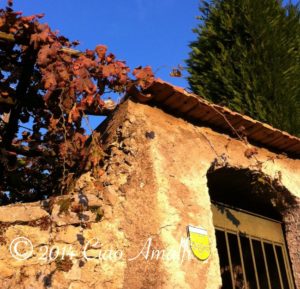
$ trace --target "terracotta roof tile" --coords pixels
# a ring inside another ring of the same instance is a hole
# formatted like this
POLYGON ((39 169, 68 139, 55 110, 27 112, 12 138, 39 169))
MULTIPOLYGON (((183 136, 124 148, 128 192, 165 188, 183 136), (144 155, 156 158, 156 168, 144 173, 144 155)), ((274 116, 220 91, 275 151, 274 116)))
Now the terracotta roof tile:
POLYGON ((246 135, 249 140, 275 150, 287 153, 300 158, 300 139, 287 133, 262 122, 255 120, 250 117, 231 110, 228 108, 214 104, 194 94, 189 93, 180 87, 174 86, 160 79, 156 79, 152 85, 148 89, 141 93, 134 89, 129 91, 128 96, 134 96, 139 102, 148 102, 150 101, 156 105, 174 112, 185 118, 200 121, 212 126, 217 127, 226 132, 232 133, 233 129, 239 131, 243 126, 243 135, 246 135))

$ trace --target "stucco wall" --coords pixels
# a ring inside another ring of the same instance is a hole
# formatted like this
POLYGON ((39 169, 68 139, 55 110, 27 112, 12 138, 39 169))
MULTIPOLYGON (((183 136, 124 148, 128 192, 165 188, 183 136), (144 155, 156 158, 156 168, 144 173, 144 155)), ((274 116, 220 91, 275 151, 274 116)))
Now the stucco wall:
MULTIPOLYGON (((194 126, 180 119, 164 113, 160 110, 139 104, 129 103, 129 111, 140 111, 140 117, 144 118, 149 131, 154 131, 155 139, 149 140, 151 153, 159 189, 157 197, 164 199, 162 211, 162 223, 169 218, 175 221, 173 233, 178 238, 178 232, 184 232, 184 227, 188 224, 198 225, 208 229, 213 248, 210 260, 206 263, 199 263, 191 270, 200 279, 195 282, 205 288, 206 281, 209 285, 208 288, 217 288, 219 280, 217 276, 219 275, 217 252, 215 250, 214 230, 211 221, 210 207, 206 176, 207 172, 216 159, 226 162, 230 166, 234 167, 260 169, 271 178, 276 178, 280 171, 282 185, 298 198, 300 193, 300 161, 288 159, 284 155, 278 156, 265 149, 257 148, 257 155, 250 159, 245 156, 245 152, 250 146, 240 141, 215 132, 208 128, 194 126), (202 276, 203 268, 206 272, 207 280, 202 276)), ((299 231, 294 227, 300 224, 296 221, 299 214, 299 208, 296 208, 290 223, 294 226, 293 234, 288 237, 293 240, 293 262, 296 281, 299 286, 299 247, 296 243, 296 238, 299 242, 299 231)), ((172 274, 177 274, 174 269, 172 274)), ((167 242, 167 236, 164 241, 167 242)), ((187 275, 192 272, 188 271, 187 275)))
MULTIPOLYGON (((212 164, 227 165, 234 167, 257 169, 258 161, 261 170, 273 179, 280 173, 282 185, 296 197, 300 197, 300 160, 289 159, 285 156, 278 156, 265 149, 258 148, 255 157, 247 158, 245 152, 249 145, 204 127, 197 127, 183 120, 165 113, 160 109, 127 101, 122 104, 109 122, 101 128, 107 156, 105 172, 100 182, 90 178, 88 174, 83 176, 76 185, 71 199, 70 214, 59 213, 61 202, 54 200, 55 205, 46 207, 39 203, 29 204, 25 211, 23 205, 16 205, 0 208, 1 233, 0 264, 0 288, 7 288, 137 288, 185 289, 204 288, 216 289, 220 287, 221 279, 206 175, 212 164), (151 249, 178 250, 182 244, 182 238, 186 236, 186 225, 200 226, 208 231, 211 247, 211 255, 205 262, 194 259, 182 261, 159 258, 143 257, 135 258, 151 237, 151 249), (24 261, 17 261, 10 256, 9 243, 18 236, 24 236, 31 240, 36 251, 43 245, 72 245, 78 253, 70 262, 62 262, 54 261, 44 264, 38 258, 38 252, 34 257, 24 261), (101 249, 122 250, 123 258, 117 261, 99 260, 98 256, 101 249), (99 238, 99 245, 88 248, 90 260, 86 260, 80 254, 84 249, 87 242, 95 238, 99 238), (88 201, 78 215, 75 208, 83 197, 88 201), (49 219, 49 224, 43 227, 36 221, 49 219), (14 212, 11 217, 7 217, 10 212, 14 212)), ((294 267, 295 279, 299 284, 299 270, 298 246, 293 244, 292 260, 294 267)), ((291 227, 290 244, 300 239, 298 230, 291 227)), ((296 208, 291 214, 291 219, 296 219, 300 210, 296 208)))

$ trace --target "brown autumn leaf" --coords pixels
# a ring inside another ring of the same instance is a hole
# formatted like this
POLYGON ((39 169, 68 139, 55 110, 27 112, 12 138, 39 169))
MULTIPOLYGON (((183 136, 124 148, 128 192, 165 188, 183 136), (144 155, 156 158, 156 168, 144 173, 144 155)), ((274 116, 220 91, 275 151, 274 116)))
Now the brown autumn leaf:
POLYGON ((181 77, 182 76, 182 72, 177 68, 173 68, 171 72, 170 71, 170 76, 173 77, 181 77))
POLYGON ((22 21, 25 22, 31 22, 37 18, 37 16, 35 15, 32 15, 28 16, 22 17, 22 21))
POLYGON ((63 62, 57 62, 56 66, 57 72, 58 75, 60 79, 64 81, 68 81, 70 79, 70 75, 68 71, 66 66, 65 66, 63 62))
POLYGON ((96 65, 96 62, 88 57, 87 57, 84 55, 80 55, 77 60, 77 62, 79 62, 80 63, 82 67, 89 68, 89 69, 96 65))
POLYGON ((39 33, 32 34, 30 38, 30 44, 34 44, 33 45, 36 50, 38 48, 40 44, 48 42, 47 41, 49 36, 49 32, 46 30, 43 31, 39 33))
POLYGON ((94 95, 93 94, 89 94, 85 97, 86 103, 89 105, 87 106, 91 106, 93 104, 94 100, 94 95))
POLYGON ((137 84, 143 89, 145 89, 151 85, 154 80, 154 75, 150 66, 145 66, 147 67, 138 67, 134 69, 133 74, 136 78, 137 80, 137 84))
POLYGON ((103 60, 105 57, 107 50, 107 46, 103 45, 98 45, 97 47, 96 45, 95 51, 98 56, 100 60, 103 60))
POLYGON ((117 70, 116 71, 116 67, 114 63, 109 63, 111 64, 105 65, 102 67, 102 71, 103 77, 105 77, 106 78, 116 74, 117 70))
POLYGON ((75 122, 79 120, 81 116, 79 111, 77 107, 75 106, 77 105, 74 105, 69 114, 68 118, 68 122, 70 123, 75 122))
POLYGON ((37 63, 39 66, 44 68, 45 67, 48 65, 54 66, 53 65, 53 59, 54 61, 57 57, 58 52, 60 48, 60 46, 58 45, 43 45, 40 49, 38 53, 37 63))
POLYGON ((68 54, 60 51, 59 56, 60 54, 60 57, 65 63, 70 64, 72 63, 72 57, 68 54))
POLYGON ((47 72, 44 76, 43 81, 44 81, 44 85, 45 89, 49 89, 53 90, 56 86, 57 84, 55 74, 51 72, 47 72))
POLYGON ((40 14, 35 14, 36 18, 39 18, 40 19, 44 17, 46 15, 43 13, 38 13, 40 14))
POLYGON ((83 87, 85 91, 89 94, 93 95, 95 94, 97 90, 97 86, 89 79, 88 78, 84 80, 84 82, 83 87))
POLYGON ((106 61, 108 64, 114 61, 115 57, 115 55, 111 53, 106 57, 106 61))
POLYGON ((63 97, 62 104, 64 109, 66 113, 69 113, 72 108, 74 104, 74 100, 73 100, 69 97, 67 95, 63 95, 63 97))

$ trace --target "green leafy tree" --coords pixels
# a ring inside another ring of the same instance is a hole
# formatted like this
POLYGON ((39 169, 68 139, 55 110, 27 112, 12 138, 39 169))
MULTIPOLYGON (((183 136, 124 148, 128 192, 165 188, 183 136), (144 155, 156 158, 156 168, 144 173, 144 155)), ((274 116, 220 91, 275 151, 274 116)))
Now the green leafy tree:
POLYGON ((188 79, 192 89, 195 93, 212 101, 229 107, 233 109, 296 135, 300 135, 300 15, 299 6, 291 3, 284 7, 282 1, 266 0, 215 0, 208 2, 203 0, 200 5, 199 25, 194 31, 197 35, 197 40, 190 44, 191 50, 189 58, 187 62, 190 75, 188 79))

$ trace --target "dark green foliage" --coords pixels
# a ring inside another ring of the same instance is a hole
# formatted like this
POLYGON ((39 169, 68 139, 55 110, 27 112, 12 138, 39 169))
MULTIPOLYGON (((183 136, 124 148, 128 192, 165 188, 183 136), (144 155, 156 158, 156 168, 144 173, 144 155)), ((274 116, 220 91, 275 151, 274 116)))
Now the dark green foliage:
POLYGON ((299 5, 290 4, 284 7, 281 1, 267 0, 214 0, 210 2, 202 1, 200 5, 200 23, 194 31, 197 35, 197 40, 190 44, 191 49, 190 56, 187 62, 190 75, 188 79, 192 90, 197 94, 216 103, 224 105, 259 120, 269 123, 273 126, 299 136, 300 132, 300 16, 299 5))

